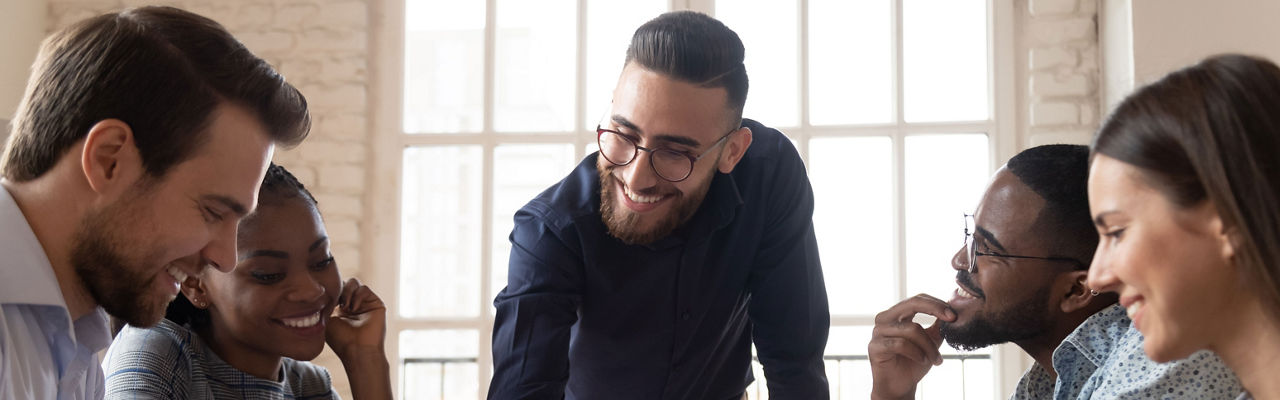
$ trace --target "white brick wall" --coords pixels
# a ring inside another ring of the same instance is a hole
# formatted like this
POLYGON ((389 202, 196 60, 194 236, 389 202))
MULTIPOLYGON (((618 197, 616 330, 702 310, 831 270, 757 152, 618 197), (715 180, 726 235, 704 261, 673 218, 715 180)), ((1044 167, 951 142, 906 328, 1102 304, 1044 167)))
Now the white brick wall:
POLYGON ((1016 4, 1019 35, 1016 40, 1020 58, 1019 145, 1019 149, 1052 143, 1070 143, 1087 144, 1098 126, 1100 110, 1100 69, 1097 20, 1098 0, 1018 0, 1016 4))
MULTIPOLYGON (((308 98, 313 119, 313 127, 309 138, 295 150, 277 152, 275 161, 290 169, 318 199, 333 245, 332 249, 344 277, 361 276, 363 239, 360 226, 365 219, 365 198, 371 138, 368 126, 369 3, 365 1, 331 0, 49 0, 49 31, 59 29, 84 18, 132 6, 159 4, 177 6, 211 18, 223 24, 252 51, 272 64, 308 98)), ((335 385, 344 398, 351 398, 346 377, 336 357, 327 350, 315 361, 331 370, 335 385)), ((387 300, 392 293, 383 293, 387 300)))

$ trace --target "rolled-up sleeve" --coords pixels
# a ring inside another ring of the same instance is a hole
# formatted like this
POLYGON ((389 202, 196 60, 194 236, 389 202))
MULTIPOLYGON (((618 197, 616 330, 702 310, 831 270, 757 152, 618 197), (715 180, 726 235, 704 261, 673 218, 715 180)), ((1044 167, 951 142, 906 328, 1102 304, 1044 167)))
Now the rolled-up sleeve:
POLYGON ((581 299, 581 261, 565 244, 554 228, 547 224, 543 214, 544 209, 532 203, 516 213, 514 229, 510 236, 511 250, 507 286, 495 298, 496 314, 492 341, 493 349, 494 371, 488 395, 488 399, 562 399, 569 376, 569 346, 571 330, 576 321, 581 299))

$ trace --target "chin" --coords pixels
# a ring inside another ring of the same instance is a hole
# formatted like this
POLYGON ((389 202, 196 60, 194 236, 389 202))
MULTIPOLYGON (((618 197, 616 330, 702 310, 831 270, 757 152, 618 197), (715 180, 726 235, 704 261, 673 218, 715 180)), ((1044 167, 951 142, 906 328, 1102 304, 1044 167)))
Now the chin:
POLYGON ((320 355, 324 348, 324 344, 322 340, 320 343, 307 343, 295 342, 280 355, 286 357, 300 361, 311 361, 320 355))

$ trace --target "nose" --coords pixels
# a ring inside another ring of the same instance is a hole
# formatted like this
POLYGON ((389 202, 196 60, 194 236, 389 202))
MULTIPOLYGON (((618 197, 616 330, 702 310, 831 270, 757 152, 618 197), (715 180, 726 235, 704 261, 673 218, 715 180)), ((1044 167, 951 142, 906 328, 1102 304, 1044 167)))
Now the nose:
POLYGON ((237 224, 233 222, 219 227, 213 234, 211 239, 202 252, 201 257, 210 265, 220 271, 226 273, 233 271, 236 265, 237 250, 236 246, 237 224))
POLYGON ((958 270, 969 270, 970 266, 969 264, 969 260, 967 260, 967 247, 962 246, 954 255, 951 261, 951 265, 953 269, 958 270))
POLYGON ((1111 264, 1108 260, 1101 247, 1095 253, 1091 263, 1087 277, 1087 283, 1090 288, 1099 292, 1118 292, 1121 282, 1111 269, 1111 264))
POLYGON ((623 167, 622 172, 622 178, 626 185, 631 191, 635 192, 656 186, 659 178, 651 165, 651 156, 650 152, 642 150, 637 150, 637 154, 634 160, 629 164, 623 167))
POLYGON ((310 273, 306 272, 303 268, 301 273, 291 273, 290 276, 293 280, 288 293, 287 298, 290 302, 311 303, 315 302, 326 293, 326 288, 310 273))

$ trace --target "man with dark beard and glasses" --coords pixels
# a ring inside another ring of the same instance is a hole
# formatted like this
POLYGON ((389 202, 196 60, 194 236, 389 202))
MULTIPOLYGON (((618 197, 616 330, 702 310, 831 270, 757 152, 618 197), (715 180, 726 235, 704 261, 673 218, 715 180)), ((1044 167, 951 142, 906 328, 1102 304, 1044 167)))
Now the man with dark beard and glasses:
POLYGON ((951 261, 958 287, 949 303, 922 293, 903 301, 876 316, 872 339, 868 346, 873 378, 872 399, 914 399, 917 384, 942 358, 938 350, 943 340, 958 349, 971 350, 1012 341, 1036 361, 1020 380, 1012 397, 1020 399, 1105 399, 1124 398, 1231 399, 1242 390, 1234 376, 1213 353, 1202 352, 1179 362, 1157 365, 1143 354, 1143 340, 1113 294, 1101 294, 1089 288, 1085 278, 1099 239, 1090 217, 1086 191, 1089 149, 1081 145, 1047 145, 1023 151, 997 171, 973 215, 966 215, 965 244, 951 261), (935 316, 938 321, 927 329, 911 321, 918 312, 935 316))
POLYGON ((42 46, 4 151, 0 195, 0 399, 95 399, 104 396, 104 378, 96 354, 108 345, 107 313, 134 326, 156 325, 187 276, 230 271, 236 264, 236 230, 239 219, 255 207, 259 187, 276 144, 295 145, 307 135, 310 121, 303 96, 213 20, 173 8, 145 7, 89 18, 51 35, 42 46))
POLYGON ((812 223, 813 195, 803 164, 791 142, 778 131, 741 117, 748 89, 742 42, 732 30, 704 14, 672 11, 648 22, 635 31, 609 112, 600 120, 597 132, 600 151, 587 157, 570 175, 529 202, 516 214, 507 286, 497 295, 493 345, 494 372, 489 399, 740 399, 753 379, 751 368, 753 342, 764 369, 770 395, 774 399, 824 399, 829 397, 822 357, 829 327, 829 313, 812 223))

